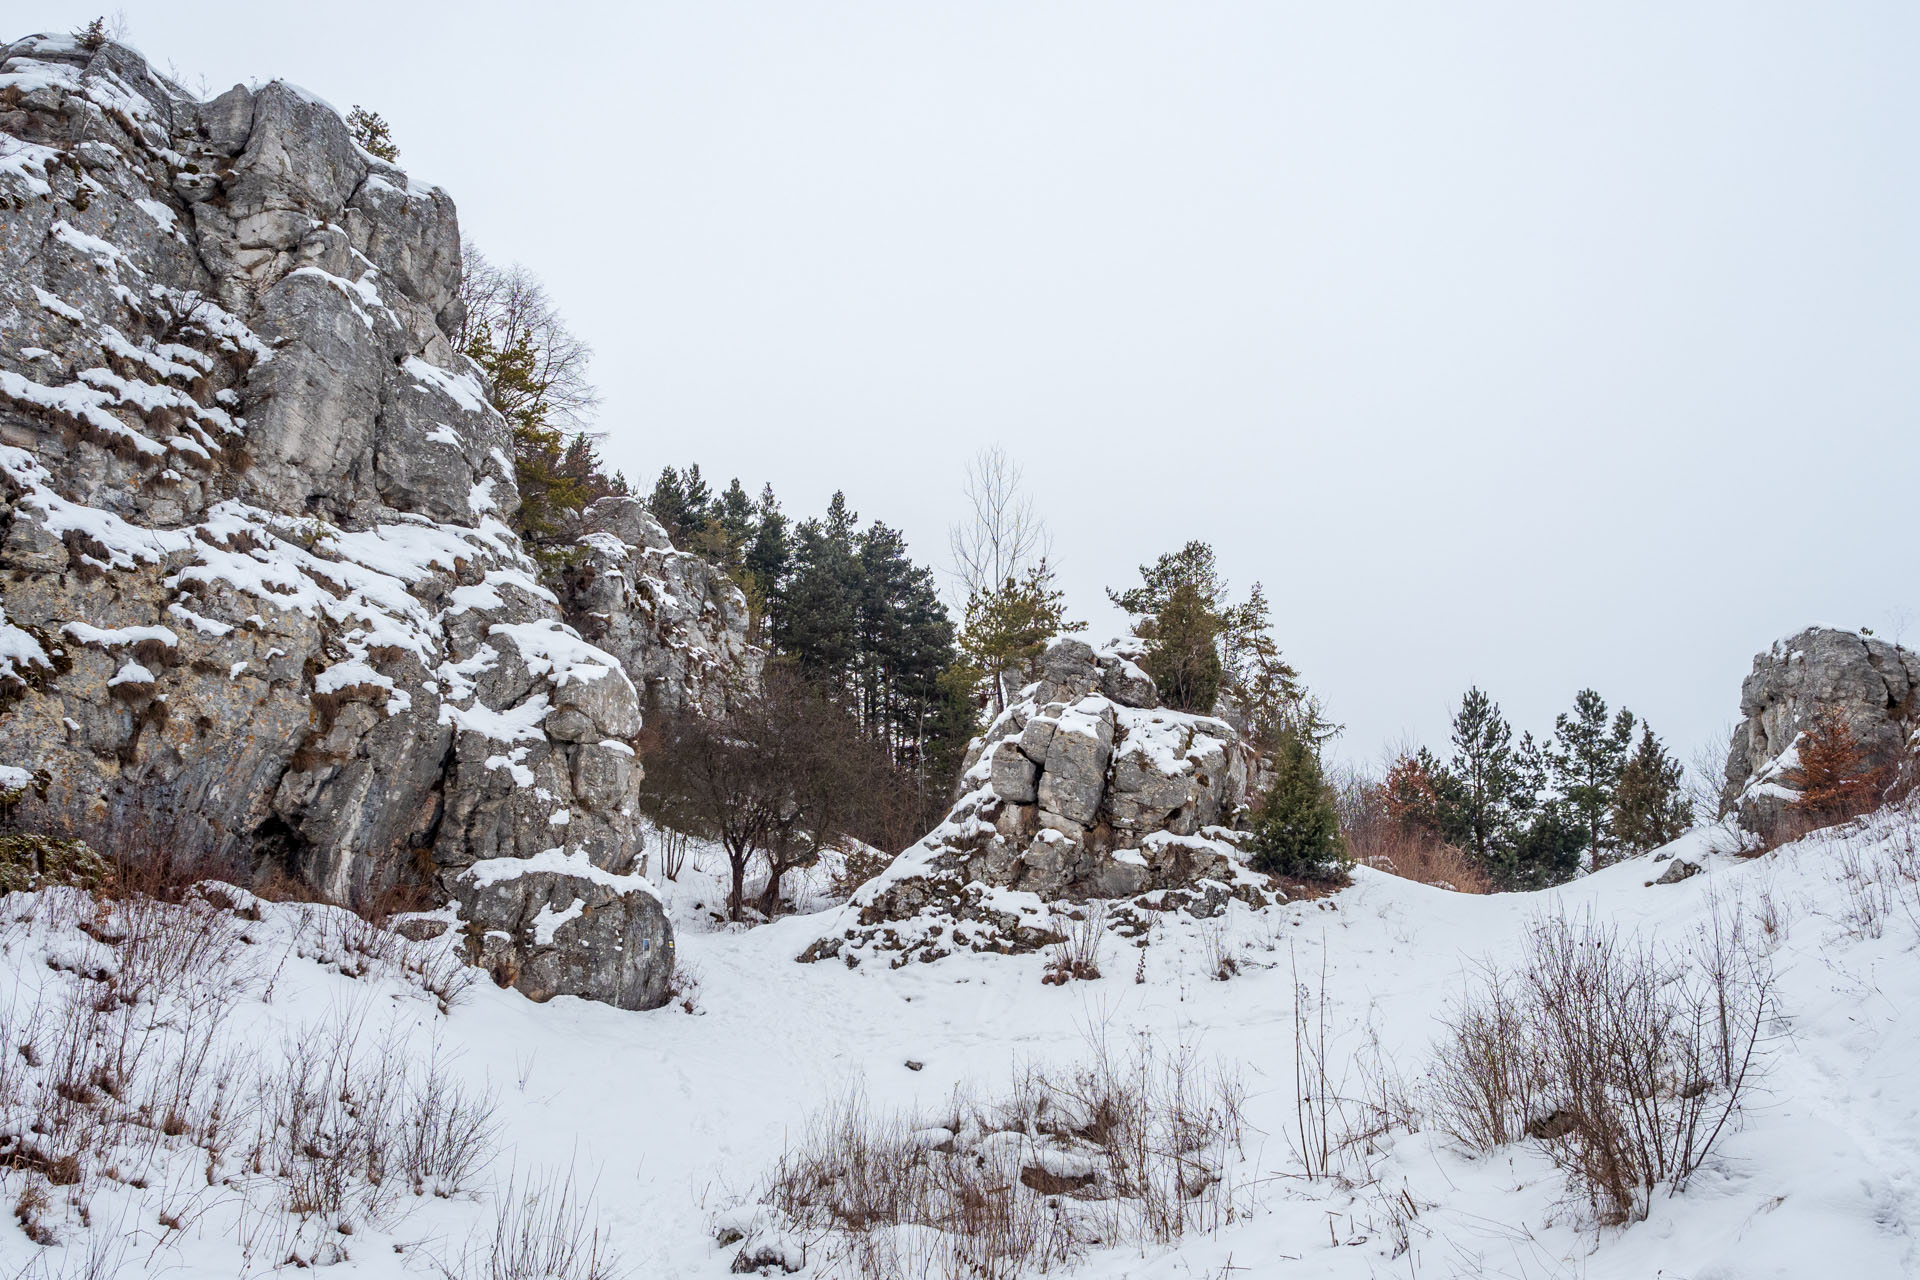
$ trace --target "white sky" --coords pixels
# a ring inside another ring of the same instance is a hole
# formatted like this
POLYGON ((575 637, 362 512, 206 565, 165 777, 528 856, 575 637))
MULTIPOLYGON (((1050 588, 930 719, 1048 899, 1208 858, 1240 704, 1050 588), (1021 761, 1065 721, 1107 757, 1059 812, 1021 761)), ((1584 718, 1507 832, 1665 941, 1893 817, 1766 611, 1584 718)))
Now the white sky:
MULTIPOLYGON (((451 191, 470 239, 539 273, 596 353, 607 455, 644 489, 664 462, 774 485, 791 513, 817 512, 839 487, 862 515, 904 528, 919 558, 942 562, 964 460, 989 441, 1009 448, 1044 501, 1065 586, 1101 635, 1119 627, 1100 590, 1192 537, 1213 542, 1234 585, 1267 584, 1282 643, 1365 759, 1402 734, 1443 746, 1449 710, 1469 681, 1488 687, 1520 726, 1542 730, 1584 684, 1649 716, 1683 757, 1729 724, 1753 652, 1814 620, 1920 637, 1920 542, 1912 515, 1920 472, 1920 6, 1847 4, 1007 3, 364 4, 166 3, 125 5, 132 43, 212 87, 277 76, 388 117, 408 170, 451 191)), ((95 5, 10 5, 9 35, 78 26, 95 5)))

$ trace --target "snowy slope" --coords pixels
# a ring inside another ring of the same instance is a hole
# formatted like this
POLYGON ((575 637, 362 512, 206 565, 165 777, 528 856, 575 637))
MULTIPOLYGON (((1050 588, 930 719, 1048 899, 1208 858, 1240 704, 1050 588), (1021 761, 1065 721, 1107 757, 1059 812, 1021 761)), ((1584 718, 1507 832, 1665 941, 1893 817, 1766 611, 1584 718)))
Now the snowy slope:
MULTIPOLYGON (((860 1081, 876 1108, 936 1107, 960 1084, 992 1089, 1026 1059, 1065 1061, 1082 1054, 1087 1030, 1143 1031, 1240 1068, 1253 1132, 1233 1179, 1241 1220, 1170 1248, 1119 1247, 1083 1257, 1075 1273, 1092 1277, 1219 1276, 1902 1276, 1920 1262, 1911 1234, 1920 1205, 1920 994, 1912 860, 1915 820, 1885 816, 1855 830, 1812 837, 1750 862, 1713 854, 1714 832, 1694 832, 1677 850, 1706 868, 1681 884, 1648 886, 1667 863, 1638 859, 1545 894, 1461 897, 1365 870, 1336 898, 1250 912, 1237 902, 1223 925, 1169 915, 1145 947, 1144 983, 1134 981, 1140 950, 1110 937, 1100 981, 1042 985, 1043 958, 964 954, 899 969, 791 962, 830 921, 813 914, 750 930, 681 931, 682 962, 699 976, 695 1010, 634 1014, 565 997, 541 1006, 481 982, 442 1016, 431 997, 382 967, 359 979, 311 958, 314 908, 264 906, 255 944, 277 984, 267 1000, 253 987, 229 1018, 235 1044, 264 1048, 352 1009, 371 1026, 395 1023, 418 1064, 436 1042, 448 1077, 496 1093, 502 1152, 471 1190, 410 1198, 405 1218, 329 1239, 346 1275, 425 1275, 489 1232, 507 1178, 570 1168, 634 1276, 724 1276, 734 1253, 712 1242, 715 1216, 745 1201, 814 1111, 860 1081), (1293 1152, 1295 974, 1317 995, 1323 971, 1335 1061, 1377 1050, 1416 1083, 1443 1010, 1478 963, 1516 958, 1529 921, 1553 910, 1586 911, 1657 938, 1685 941, 1709 920, 1717 902, 1782 922, 1768 943, 1778 983, 1764 1071, 1743 1123, 1681 1198, 1657 1198, 1647 1221, 1598 1229, 1533 1142, 1473 1160, 1431 1129, 1389 1134, 1338 1179, 1306 1179, 1293 1152), (1242 959, 1240 976, 1213 982, 1207 970, 1223 945, 1242 959), (1411 1246, 1396 1257, 1395 1203, 1419 1210, 1402 1228, 1411 1246)), ((89 1193, 92 1223, 129 1240, 124 1274, 236 1275, 235 1192, 195 1188, 199 1213, 170 1235, 156 1225, 166 1173, 182 1197, 198 1166, 156 1158, 148 1191, 102 1182, 89 1193)), ((48 958, 89 943, 80 933, 23 927, 9 931, 4 962, 16 1018, 42 985, 83 981, 48 958)), ((39 1256, 47 1274, 76 1274, 89 1233, 56 1205, 47 1218, 67 1243, 41 1250, 17 1232, 0 1232, 0 1269, 11 1275, 39 1256)), ((4 1191, 11 1202, 23 1175, 7 1173, 4 1191)), ((254 1270, 280 1260, 255 1249, 254 1270)))

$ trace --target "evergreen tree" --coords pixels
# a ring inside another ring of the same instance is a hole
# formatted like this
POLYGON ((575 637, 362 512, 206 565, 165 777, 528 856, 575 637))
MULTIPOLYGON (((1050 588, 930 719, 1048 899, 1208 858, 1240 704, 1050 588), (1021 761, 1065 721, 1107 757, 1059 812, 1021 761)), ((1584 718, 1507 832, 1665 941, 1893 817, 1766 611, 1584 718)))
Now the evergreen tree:
POLYGON ((745 549, 754 535, 756 514, 754 505, 736 476, 714 505, 713 518, 724 540, 726 562, 730 568, 742 567, 745 549))
POLYGON ((1794 748, 1799 761, 1785 779, 1800 793, 1790 808, 1812 825, 1829 825, 1860 815, 1872 808, 1885 784, 1885 770, 1874 768, 1843 714, 1830 708, 1819 712, 1795 739, 1794 748))
POLYGON ((523 268, 498 269, 469 245, 463 255, 459 294, 465 313, 455 343, 485 376, 490 403, 506 420, 511 431, 515 480, 521 498, 514 529, 542 559, 565 552, 552 550, 571 539, 575 515, 590 502, 625 489, 624 479, 604 471, 586 434, 598 398, 586 375, 591 349, 570 332, 539 281, 523 268))
POLYGON ((1580 857, 1587 840, 1587 831, 1557 798, 1541 804, 1507 847, 1497 850, 1486 868, 1496 888, 1505 891, 1528 891, 1564 883, 1578 873, 1580 857))
POLYGON ((1309 880, 1336 878, 1348 863, 1347 847, 1340 832, 1334 792, 1326 781, 1316 752, 1301 734, 1283 731, 1276 744, 1272 762, 1274 779, 1252 821, 1252 837, 1248 844, 1251 866, 1258 871, 1309 880))
POLYGON ((1140 566, 1142 584, 1123 592, 1107 591, 1112 602, 1137 618, 1135 634, 1149 643, 1143 667, 1155 681, 1164 702, 1177 710, 1211 713, 1226 670, 1221 655, 1223 636, 1230 645, 1236 621, 1225 598, 1227 586, 1219 576, 1212 547, 1194 540, 1177 552, 1163 555, 1151 566, 1140 566))
POLYGON ((1609 824, 1616 847, 1628 854, 1644 852, 1675 840, 1693 825, 1693 803, 1682 793, 1683 766, 1669 755, 1647 725, 1642 725, 1639 744, 1623 767, 1614 794, 1609 824))
POLYGON ((355 103, 346 118, 355 143, 363 150, 380 159, 391 163, 398 159, 399 149, 392 139, 390 127, 379 113, 367 110, 355 103))
POLYGON ((1511 728, 1496 703, 1475 686, 1466 693, 1452 723, 1453 758, 1449 769, 1459 785, 1458 824, 1465 844, 1484 868, 1490 869, 1510 848, 1514 838, 1513 803, 1520 781, 1516 769, 1511 728))
POLYGON ((1583 826, 1594 870, 1605 864, 1614 844, 1607 821, 1630 746, 1636 717, 1623 707, 1609 724, 1607 704, 1596 691, 1587 688, 1576 695, 1573 713, 1556 716, 1553 746, 1546 752, 1553 780, 1576 820, 1583 826))
POLYGON ((1342 730, 1326 718, 1319 700, 1308 694, 1295 668, 1283 658, 1271 630, 1270 609, 1262 584, 1255 582, 1245 603, 1228 612, 1224 634, 1223 681, 1245 715, 1247 735, 1256 743, 1274 743, 1282 731, 1299 732, 1317 751, 1342 730))
POLYGON ((753 534, 743 554, 743 589, 748 597, 753 639, 757 642, 764 638, 765 621, 786 580, 792 559, 788 522, 769 484, 764 486, 754 512, 753 534))
POLYGON ((854 525, 858 517, 848 509, 844 493, 835 492, 826 519, 807 519, 795 530, 791 572, 781 588, 772 611, 773 637, 777 649, 789 658, 811 679, 843 688, 849 684, 857 648, 856 628, 859 622, 860 568, 856 557, 854 525))
POLYGON ((647 508, 663 526, 676 547, 693 550, 698 547, 712 517, 714 501, 709 487, 703 478, 698 463, 681 470, 668 466, 663 468, 647 501, 647 508))
POLYGON ((996 715, 1005 709, 1005 687, 1008 677, 1022 678, 1031 676, 1047 644, 1057 635, 1085 630, 1085 622, 1068 622, 1065 617, 1064 593, 1053 586, 1054 574, 1044 557, 1022 577, 1009 577, 996 589, 973 591, 968 601, 959 642, 963 655, 989 686, 992 711, 996 715))

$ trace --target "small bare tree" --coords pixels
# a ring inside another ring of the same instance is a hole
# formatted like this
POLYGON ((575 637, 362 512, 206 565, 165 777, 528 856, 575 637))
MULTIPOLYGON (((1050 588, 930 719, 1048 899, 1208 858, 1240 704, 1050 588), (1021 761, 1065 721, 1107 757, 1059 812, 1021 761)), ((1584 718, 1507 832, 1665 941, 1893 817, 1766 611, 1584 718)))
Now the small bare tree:
POLYGON ((965 597, 996 589, 1011 579, 1019 577, 1047 556, 1051 541, 1029 495, 1022 491, 1022 471, 999 445, 984 449, 968 464, 962 486, 969 514, 950 528, 951 571, 965 597))

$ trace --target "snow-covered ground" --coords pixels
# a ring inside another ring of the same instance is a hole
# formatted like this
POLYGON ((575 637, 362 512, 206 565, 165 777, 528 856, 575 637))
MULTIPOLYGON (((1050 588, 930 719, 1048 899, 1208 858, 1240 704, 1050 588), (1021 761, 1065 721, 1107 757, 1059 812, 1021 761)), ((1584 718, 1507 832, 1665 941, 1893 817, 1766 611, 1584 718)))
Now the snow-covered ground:
MULTIPOLYGON (((1900 1277, 1920 1265, 1912 1234, 1920 1206, 1920 976, 1914 888, 1891 863, 1911 846, 1913 824, 1887 817, 1744 861, 1713 853, 1713 832, 1695 832, 1675 850, 1705 871, 1677 884, 1648 885, 1668 863, 1639 858, 1546 894, 1464 897, 1364 870, 1336 897, 1206 921, 1165 917, 1144 949, 1110 936, 1099 980, 1043 985, 1044 957, 963 954, 897 969, 792 962, 840 908, 749 929, 713 927, 714 851, 665 889, 680 920, 679 955, 698 981, 692 1004, 638 1015, 565 997, 541 1006, 480 981, 446 1012, 402 962, 431 968, 436 943, 361 957, 353 927, 325 908, 262 905, 259 923, 236 922, 243 971, 201 1084, 212 1087, 222 1053, 253 1062, 227 1071, 237 1095, 296 1042, 336 1045, 328 1026, 357 1025, 362 1060, 388 1035, 417 1082, 436 1060, 438 1096, 493 1095, 499 1154, 477 1175, 350 1203, 347 1235, 317 1217, 299 1231, 269 1209, 281 1191, 241 1155, 273 1107, 231 1101, 225 1164, 171 1139, 123 1156, 116 1180, 91 1175, 79 1184, 87 1227, 65 1186, 36 1217, 62 1243, 42 1248, 17 1229, 0 1231, 0 1275, 86 1275, 89 1250, 131 1275, 227 1276, 284 1262, 292 1255, 370 1276, 476 1274, 510 1179, 517 1197, 568 1172, 631 1276, 725 1276, 735 1250, 714 1243, 715 1218, 744 1202, 817 1110, 859 1082, 875 1108, 935 1109, 961 1084, 991 1093, 1024 1062, 1080 1058, 1090 1033, 1142 1033, 1237 1068, 1247 1088, 1245 1161, 1231 1173, 1236 1221, 1170 1246, 1120 1246, 1083 1256, 1074 1273, 1104 1280, 1168 1276, 1900 1277), (1394 1065, 1416 1092, 1443 1013, 1482 962, 1516 962, 1531 920, 1565 909, 1680 945, 1737 907, 1747 913, 1776 974, 1777 1011, 1766 1027, 1764 1063, 1742 1122, 1680 1197, 1657 1196, 1645 1222, 1601 1228, 1533 1141, 1473 1159, 1429 1126, 1393 1131, 1340 1164, 1340 1177, 1308 1179, 1296 1154, 1295 975, 1317 1001, 1323 984, 1335 1077, 1376 1055, 1394 1065), (1240 959, 1238 977, 1209 976, 1223 947, 1240 959)), ((95 991, 116 947, 85 935, 86 912, 40 894, 33 920, 3 929, 13 1038, 40 994, 95 991)), ((133 1009, 136 1022, 181 1028, 194 984, 175 982, 133 1009)), ((29 1174, 0 1174, 10 1209, 29 1174)), ((35 903, 13 894, 5 910, 16 921, 35 903)))

